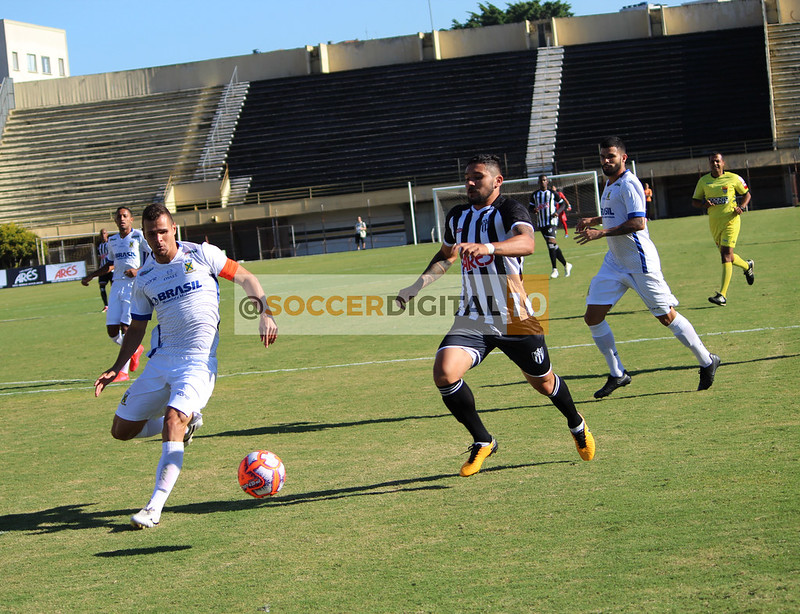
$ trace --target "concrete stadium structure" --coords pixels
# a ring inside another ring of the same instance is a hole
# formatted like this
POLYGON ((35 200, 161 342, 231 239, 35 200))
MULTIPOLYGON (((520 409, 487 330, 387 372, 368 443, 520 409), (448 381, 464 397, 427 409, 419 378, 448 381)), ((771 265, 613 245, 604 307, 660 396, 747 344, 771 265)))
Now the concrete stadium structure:
POLYGON ((706 155, 713 150, 724 151, 730 169, 746 176, 753 187, 755 208, 796 205, 800 96, 800 0, 737 0, 670 7, 647 5, 618 13, 314 46, 177 65, 16 84, 0 148, 0 222, 16 221, 44 237, 88 236, 112 224, 111 213, 120 204, 137 211, 157 199, 171 207, 186 239, 211 239, 235 257, 246 259, 349 249, 355 216, 367 218, 374 246, 404 244, 415 235, 429 241, 434 224, 431 187, 459 183, 465 157, 488 149, 505 157, 507 178, 597 169, 596 142, 607 133, 625 138, 638 175, 655 187, 656 217, 688 215, 693 184, 707 169, 706 155), (291 233, 295 249, 283 249, 291 233))

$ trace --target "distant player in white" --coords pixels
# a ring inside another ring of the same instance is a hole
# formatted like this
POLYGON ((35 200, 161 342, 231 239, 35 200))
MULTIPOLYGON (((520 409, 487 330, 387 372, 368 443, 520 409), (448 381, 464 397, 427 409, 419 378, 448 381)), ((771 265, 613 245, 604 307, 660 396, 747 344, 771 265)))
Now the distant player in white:
MULTIPOLYGON (((113 342, 120 345, 131 321, 130 308, 130 299, 133 282, 138 270, 149 255, 150 249, 141 231, 133 228, 133 215, 129 208, 122 206, 115 211, 115 221, 120 232, 109 237, 107 243, 106 263, 82 279, 82 284, 87 287, 92 278, 102 276, 113 270, 113 280, 106 313, 107 332, 113 342)), ((138 368, 139 360, 144 348, 139 346, 129 362, 122 366, 115 381, 127 381, 129 369, 134 371, 138 368)))
POLYGON ((277 325, 266 310, 266 298, 257 278, 234 261, 227 258, 220 249, 207 243, 197 244, 176 241, 176 227, 169 212, 162 204, 152 204, 142 214, 144 234, 152 250, 152 257, 138 272, 132 294, 132 322, 124 338, 116 363, 95 381, 96 397, 111 382, 142 340, 154 311, 159 315, 148 362, 143 372, 124 394, 115 415, 111 431, 114 438, 122 440, 162 435, 162 454, 157 468, 155 488, 148 504, 130 519, 136 529, 158 526, 162 510, 182 468, 185 445, 191 442, 194 431, 202 425, 202 411, 211 396, 216 379, 219 314, 219 277, 231 280, 243 287, 258 310, 261 342, 267 347, 277 338, 277 325))
POLYGON ((629 288, 635 290, 652 314, 694 353, 700 366, 700 379, 698 390, 704 390, 712 385, 720 359, 706 349, 690 322, 673 308, 679 303, 672 293, 661 272, 659 254, 647 231, 645 194, 641 183, 626 167, 627 154, 624 143, 617 137, 609 137, 600 142, 600 154, 603 172, 608 177, 601 200, 601 216, 579 219, 576 239, 580 245, 605 237, 609 248, 600 270, 591 282, 586 301, 587 307, 584 317, 595 343, 607 361, 610 371, 606 384, 594 394, 595 398, 602 398, 611 394, 614 390, 631 382, 631 377, 622 364, 617 351, 614 336, 604 317, 629 288), (593 228, 602 223, 602 229, 593 228))

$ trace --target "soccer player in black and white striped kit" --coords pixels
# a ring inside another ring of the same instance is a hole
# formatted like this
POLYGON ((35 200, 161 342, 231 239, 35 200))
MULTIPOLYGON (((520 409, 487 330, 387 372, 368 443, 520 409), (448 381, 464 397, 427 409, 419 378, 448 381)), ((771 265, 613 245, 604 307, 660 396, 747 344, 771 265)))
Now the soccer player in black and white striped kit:
POLYGON ((440 249, 415 283, 399 292, 396 300, 401 309, 425 287, 443 275, 457 258, 461 258, 462 294, 454 324, 440 344, 434 363, 433 376, 445 404, 458 421, 466 427, 474 440, 468 449, 469 457, 460 470, 460 476, 467 477, 479 472, 484 460, 497 451, 497 441, 486 429, 477 411, 473 393, 462 378, 469 369, 478 365, 493 349, 498 348, 516 364, 532 387, 550 399, 566 418, 580 456, 584 460, 592 460, 595 450, 594 438, 576 408, 566 384, 552 369, 541 325, 535 316, 522 283, 523 258, 534 251, 534 232, 526 206, 499 193, 503 181, 499 157, 483 153, 468 161, 465 175, 468 204, 454 207, 447 215, 445 236, 440 249))
POLYGON ((559 274, 557 267, 557 262, 561 262, 565 269, 565 278, 571 275, 572 264, 567 262, 556 241, 556 234, 559 217, 559 209, 556 196, 549 188, 547 175, 540 175, 538 179, 540 188, 531 194, 529 205, 533 221, 537 230, 541 232, 546 241, 552 266, 551 278, 557 278, 559 274))

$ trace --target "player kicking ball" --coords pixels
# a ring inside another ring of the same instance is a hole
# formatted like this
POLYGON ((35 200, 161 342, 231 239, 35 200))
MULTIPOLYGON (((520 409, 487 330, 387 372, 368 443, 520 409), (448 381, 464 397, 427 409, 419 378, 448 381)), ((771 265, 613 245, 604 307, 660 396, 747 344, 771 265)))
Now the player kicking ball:
POLYGON ((233 260, 228 259, 220 249, 208 243, 198 244, 176 241, 176 227, 169 211, 163 205, 153 204, 146 207, 141 217, 144 235, 152 251, 152 256, 138 272, 133 287, 131 301, 131 322, 115 363, 95 381, 95 396, 99 396, 139 346, 155 309, 158 319, 157 345, 151 349, 145 369, 122 397, 113 420, 111 432, 114 439, 127 440, 162 435, 162 453, 157 466, 155 488, 147 505, 131 517, 131 525, 139 529, 157 527, 165 503, 177 480, 182 467, 185 447, 191 442, 195 430, 202 425, 202 412, 213 391, 217 370, 216 350, 219 338, 219 276, 241 285, 260 313, 259 328, 261 342, 266 348, 277 339, 277 326, 266 309, 266 297, 257 278, 233 260))
POLYGON ((498 348, 519 367, 528 383, 538 392, 548 397, 565 418, 582 460, 591 461, 595 452, 595 440, 582 416, 578 412, 566 384, 552 369, 541 325, 536 318, 522 283, 523 257, 534 253, 534 229, 526 206, 501 194, 500 187, 503 182, 499 157, 485 154, 473 157, 467 165, 465 174, 468 204, 454 207, 447 215, 444 242, 426 269, 413 285, 401 290, 395 300, 401 309, 425 287, 443 275, 458 257, 462 262, 462 297, 453 326, 441 342, 434 362, 433 377, 447 408, 472 436, 474 442, 468 447, 469 457, 460 470, 460 476, 467 477, 479 472, 484 461, 498 450, 497 441, 486 429, 477 411, 473 394, 463 377, 468 370, 480 364, 493 349, 498 348))

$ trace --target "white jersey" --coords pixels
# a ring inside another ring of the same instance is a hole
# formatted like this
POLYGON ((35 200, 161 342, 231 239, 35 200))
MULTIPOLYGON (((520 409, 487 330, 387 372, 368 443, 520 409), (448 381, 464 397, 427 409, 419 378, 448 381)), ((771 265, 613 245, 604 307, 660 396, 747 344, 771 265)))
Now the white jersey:
MULTIPOLYGON (((601 199, 601 214, 604 228, 616 227, 635 217, 646 217, 646 203, 643 187, 638 179, 630 170, 626 170, 614 183, 606 183, 601 199)), ((609 249, 605 259, 611 265, 628 272, 637 273, 654 273, 660 271, 660 260, 656 247, 650 238, 645 220, 645 229, 624 235, 606 237, 609 249)))
POLYGON ((135 278, 131 303, 132 318, 136 320, 149 320, 156 309, 159 323, 152 336, 152 347, 150 355, 161 354, 190 357, 200 359, 214 359, 218 342, 219 308, 219 288, 218 277, 229 260, 220 249, 208 243, 198 244, 179 241, 177 254, 169 263, 161 264, 151 257, 135 278))
POLYGON ((137 269, 141 267, 151 252, 150 248, 140 230, 132 229, 125 237, 115 234, 109 237, 108 242, 107 260, 114 265, 113 282, 120 281, 132 283, 134 279, 123 275, 127 269, 137 269))
MULTIPOLYGON (((456 316, 491 325, 507 324, 512 320, 525 320, 533 316, 533 309, 522 286, 523 257, 505 257, 492 254, 475 258, 462 257, 462 292, 456 316)), ((513 236, 513 228, 521 223, 533 230, 526 206, 501 194, 491 205, 478 210, 469 205, 456 206, 447 214, 444 244, 450 246, 463 242, 480 243, 501 242, 513 236)))

